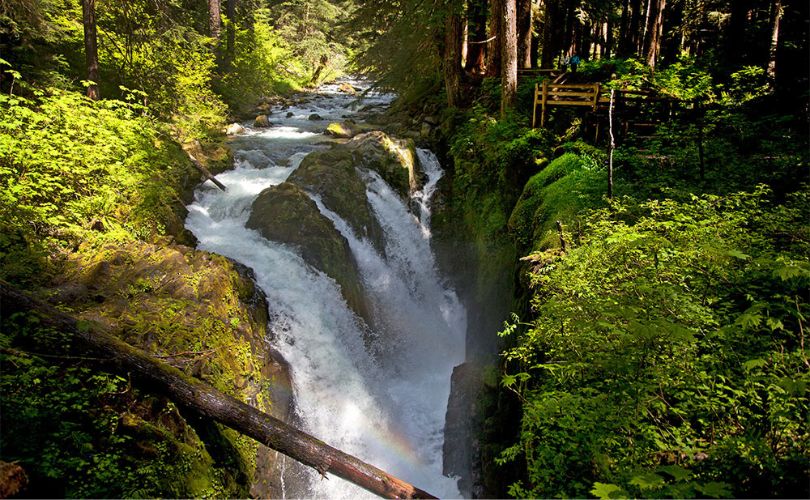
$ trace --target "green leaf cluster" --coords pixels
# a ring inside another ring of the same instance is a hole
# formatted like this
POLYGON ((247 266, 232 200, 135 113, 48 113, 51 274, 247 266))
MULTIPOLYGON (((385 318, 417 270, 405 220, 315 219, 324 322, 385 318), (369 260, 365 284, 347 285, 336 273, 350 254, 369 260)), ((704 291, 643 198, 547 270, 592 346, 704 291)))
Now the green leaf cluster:
POLYGON ((33 98, 0 95, 0 212, 0 260, 3 278, 19 277, 36 271, 28 267, 37 256, 76 245, 81 241, 96 239, 116 241, 151 238, 165 233, 166 224, 174 222, 176 205, 181 204, 178 193, 180 185, 189 174, 189 166, 181 151, 142 106, 111 100, 93 102, 75 93, 51 89, 33 98))
POLYGON ((597 496, 602 498, 649 497, 805 496, 810 465, 807 391, 810 365, 804 347, 810 283, 810 198, 806 189, 796 193, 782 206, 770 202, 768 189, 722 196, 694 196, 688 200, 618 201, 592 214, 577 245, 533 271, 533 319, 527 328, 510 328, 505 334, 515 336, 516 346, 503 353, 508 369, 501 383, 523 401, 520 440, 501 455, 501 462, 526 460, 525 479, 512 485, 510 492, 518 497, 597 496))

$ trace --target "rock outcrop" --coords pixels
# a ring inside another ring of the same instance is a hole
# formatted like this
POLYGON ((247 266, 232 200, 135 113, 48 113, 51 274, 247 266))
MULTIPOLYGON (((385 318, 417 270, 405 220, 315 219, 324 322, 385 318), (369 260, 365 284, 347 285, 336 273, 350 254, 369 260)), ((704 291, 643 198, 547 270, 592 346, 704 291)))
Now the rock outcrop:
POLYGON ((416 166, 415 145, 413 141, 394 138, 380 131, 372 131, 355 136, 343 146, 336 147, 336 149, 344 148, 350 152, 352 160, 356 165, 376 171, 397 192, 405 199, 409 196, 410 192, 417 190, 422 186, 423 180, 416 166))
POLYGON ((451 391, 445 419, 445 437, 443 449, 443 474, 458 477, 458 488, 464 498, 482 498, 481 482, 475 461, 480 459, 480 445, 478 435, 480 423, 477 406, 478 398, 483 386, 483 368, 480 364, 467 362, 454 367, 451 380, 451 391))
MULTIPOLYGON (((52 300, 73 310, 76 317, 100 323, 127 342, 148 352, 227 393, 283 420, 291 421, 293 403, 289 370, 283 358, 267 344, 268 306, 263 295, 254 284, 250 270, 223 257, 180 245, 163 246, 138 242, 127 242, 75 253, 66 261, 52 300)), ((193 470, 186 475, 187 485, 178 486, 176 491, 191 496, 202 495, 216 484, 225 496, 246 496, 248 484, 257 497, 281 497, 281 468, 276 461, 280 459, 272 450, 200 419, 192 418, 172 408, 166 398, 141 394, 127 407, 121 409, 120 434, 134 437, 138 453, 164 447, 178 452, 177 460, 192 460, 193 470), (226 471, 209 455, 209 451, 232 463, 226 471)))
POLYGON ((256 117, 254 121, 254 126, 257 127, 264 128, 272 126, 267 115, 265 114, 261 114, 256 117))
POLYGON ((351 227, 357 236, 367 238, 379 251, 384 252, 384 234, 366 198, 366 185, 358 168, 352 151, 340 144, 328 150, 314 152, 306 156, 297 170, 288 178, 289 182, 319 196, 328 209, 340 215, 351 227))
POLYGON ((370 315, 356 262, 347 241, 339 232, 331 221, 322 214, 315 203, 302 188, 290 181, 264 190, 253 203, 252 212, 247 224, 248 228, 255 229, 267 239, 287 244, 296 248, 307 263, 328 275, 337 282, 348 305, 361 317, 370 323, 370 315))

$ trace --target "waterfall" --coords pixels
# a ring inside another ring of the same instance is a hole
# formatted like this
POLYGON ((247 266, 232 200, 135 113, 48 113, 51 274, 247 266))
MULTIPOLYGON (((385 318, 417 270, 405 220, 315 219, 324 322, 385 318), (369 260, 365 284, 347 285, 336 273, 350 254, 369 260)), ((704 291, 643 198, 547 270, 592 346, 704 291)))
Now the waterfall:
MULTIPOLYGON (((329 210, 317 196, 311 195, 321 212, 349 242, 372 306, 373 328, 370 347, 368 326, 347 306, 335 281, 306 264, 294 249, 266 239, 245 227, 252 203, 263 189, 284 182, 309 152, 319 148, 317 129, 305 115, 313 109, 323 116, 344 116, 348 109, 346 96, 328 90, 301 109, 277 109, 280 125, 264 130, 249 129, 247 134, 235 142, 235 168, 216 177, 229 188, 227 193, 212 189, 206 184, 198 188, 185 225, 199 240, 199 248, 225 255, 253 269, 257 283, 268 297, 272 343, 291 366, 296 406, 304 430, 336 447, 443 498, 460 496, 454 480, 441 475, 444 420, 453 367, 464 361, 465 310, 448 284, 439 276, 430 245, 430 198, 442 173, 436 157, 427 150, 418 150, 419 161, 428 180, 421 191, 414 193, 411 200, 402 200, 375 171, 364 171, 370 205, 384 232, 385 256, 368 241, 358 237, 340 215, 329 210), (408 211, 408 204, 419 206, 417 215, 408 211)), ((323 479, 313 471, 306 496, 325 498, 369 497, 370 493, 338 478, 323 479)), ((375 96, 375 104, 385 104, 390 98, 375 96)))

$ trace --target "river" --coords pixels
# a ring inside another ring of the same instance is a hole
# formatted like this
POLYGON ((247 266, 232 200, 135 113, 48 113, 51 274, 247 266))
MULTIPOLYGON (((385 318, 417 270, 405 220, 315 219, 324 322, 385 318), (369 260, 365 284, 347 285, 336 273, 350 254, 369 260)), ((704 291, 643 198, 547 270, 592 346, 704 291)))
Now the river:
MULTIPOLYGON (((253 269, 258 284, 267 296, 273 345, 290 364, 297 418, 303 429, 330 444, 442 498, 460 497, 455 479, 442 476, 442 451, 446 410, 453 367, 463 362, 467 315, 454 290, 438 272, 431 247, 430 199, 443 170, 430 150, 417 150, 420 165, 427 182, 406 201, 392 190, 379 175, 361 166, 368 200, 384 232, 384 253, 377 250, 369 241, 357 237, 340 215, 330 211, 317 197, 312 196, 319 209, 345 237, 356 260, 378 327, 387 332, 372 332, 347 306, 335 281, 306 264, 296 249, 264 238, 245 226, 254 200, 266 188, 284 182, 310 152, 327 147, 322 132, 330 122, 351 118, 360 120, 370 107, 376 111, 390 104, 393 96, 371 92, 360 102, 334 85, 324 86, 305 103, 271 110, 269 128, 246 127, 246 131, 231 142, 235 157, 233 169, 216 176, 229 190, 220 192, 209 181, 198 187, 185 225, 199 240, 199 248, 229 257, 253 269), (314 112, 323 120, 309 120, 314 112)), ((305 490, 284 494, 322 498, 355 498, 371 494, 334 476, 326 479, 309 470, 305 490)))

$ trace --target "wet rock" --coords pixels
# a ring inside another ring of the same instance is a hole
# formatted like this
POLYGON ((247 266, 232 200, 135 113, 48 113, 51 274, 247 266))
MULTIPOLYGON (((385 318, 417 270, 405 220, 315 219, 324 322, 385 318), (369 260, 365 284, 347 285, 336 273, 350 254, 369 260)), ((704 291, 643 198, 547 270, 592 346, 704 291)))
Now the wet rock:
POLYGON ((315 203, 302 188, 290 181, 265 189, 254 202, 246 227, 257 230, 266 239, 287 244, 297 249, 306 262, 329 276, 337 282, 348 305, 361 317, 369 323, 370 315, 356 261, 346 240, 335 227, 333 223, 321 213, 315 203))
POLYGON ((475 461, 480 459, 480 445, 478 434, 480 423, 477 407, 478 398, 483 386, 483 367, 479 364, 467 362, 455 367, 452 374, 450 397, 448 401, 445 423, 445 436, 443 448, 443 474, 447 476, 457 476, 459 490, 463 498, 481 498, 481 489, 475 461))
POLYGON ((323 120, 323 117, 320 115, 316 113, 313 113, 309 115, 308 120, 313 121, 319 121, 323 120))
POLYGON ((390 136, 380 131, 371 131, 356 136, 344 146, 352 152, 352 157, 358 165, 377 171, 388 184, 406 200, 411 192, 420 189, 422 182, 421 175, 417 169, 415 147, 414 141, 409 139, 398 139, 390 136))
POLYGON ((355 134, 349 125, 345 123, 333 122, 328 125, 326 130, 324 134, 335 137, 342 138, 350 138, 355 134))
POLYGON ((432 126, 428 123, 424 122, 426 123, 422 123, 420 131, 420 137, 424 139, 429 138, 432 132, 432 126))
POLYGON ((267 115, 263 114, 261 114, 256 117, 254 121, 254 126, 264 128, 272 126, 267 115))
POLYGON ((285 118, 290 118, 294 116, 294 113, 292 112, 287 112, 285 116, 287 117, 285 118))
POLYGON ((324 134, 339 138, 351 138, 370 129, 369 125, 361 123, 357 124, 354 120, 348 119, 341 122, 334 122, 329 124, 324 134))
POLYGON ((357 93, 357 89, 350 84, 345 82, 339 85, 338 90, 345 93, 352 95, 356 95, 357 93))
POLYGON ((343 145, 338 145, 328 150, 314 152, 305 157, 297 170, 290 175, 288 181, 318 195, 326 207, 340 215, 351 227, 357 236, 366 238, 382 253, 384 253, 384 233, 377 220, 366 197, 366 184, 358 168, 359 164, 353 150, 343 145))
POLYGON ((227 135, 231 136, 241 134, 245 132, 244 128, 241 124, 237 123, 232 123, 227 126, 225 131, 227 135))

